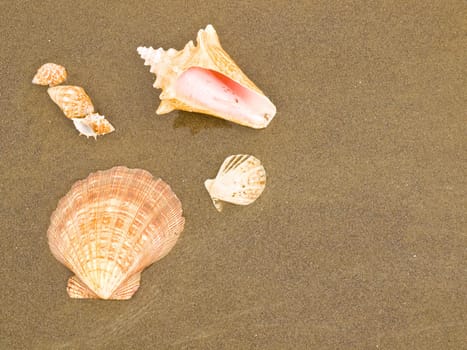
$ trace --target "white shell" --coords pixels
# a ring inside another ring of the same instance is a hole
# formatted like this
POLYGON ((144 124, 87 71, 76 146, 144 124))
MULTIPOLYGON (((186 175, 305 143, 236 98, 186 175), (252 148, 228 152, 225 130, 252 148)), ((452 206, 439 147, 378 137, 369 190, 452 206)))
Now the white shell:
POLYGON ((75 128, 81 133, 79 134, 88 137, 93 137, 96 139, 98 135, 104 135, 112 132, 116 129, 106 120, 105 116, 94 113, 89 115, 84 118, 72 118, 75 128))
POLYGON ((227 202, 240 205, 248 205, 255 201, 261 194, 265 188, 266 180, 266 175, 265 170, 261 163, 258 159, 250 155, 241 154, 229 156, 225 159, 215 179, 209 179, 205 181, 205 186, 211 197, 214 205, 218 211, 222 211, 224 203, 222 202, 227 202))

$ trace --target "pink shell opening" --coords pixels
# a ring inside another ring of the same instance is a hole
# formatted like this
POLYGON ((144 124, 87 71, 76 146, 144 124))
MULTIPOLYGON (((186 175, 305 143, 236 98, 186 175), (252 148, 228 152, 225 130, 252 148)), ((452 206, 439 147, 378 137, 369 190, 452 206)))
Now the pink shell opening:
POLYGON ((191 67, 182 74, 177 80, 175 86, 177 98, 182 101, 187 105, 196 106, 207 113, 217 115, 240 124, 250 126, 256 128, 263 128, 267 126, 276 113, 276 108, 267 97, 247 88, 218 72, 200 67, 191 67))

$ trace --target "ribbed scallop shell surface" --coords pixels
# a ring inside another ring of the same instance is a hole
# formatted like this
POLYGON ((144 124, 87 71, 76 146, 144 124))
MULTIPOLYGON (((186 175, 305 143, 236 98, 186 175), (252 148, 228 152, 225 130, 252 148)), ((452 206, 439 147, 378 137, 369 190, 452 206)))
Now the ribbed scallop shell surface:
POLYGON ((76 182, 71 189, 60 201, 51 218, 51 223, 47 233, 49 246, 54 256, 76 274, 68 280, 67 291, 71 298, 129 299, 139 287, 141 271, 145 268, 166 255, 176 243, 184 226, 181 203, 169 186, 160 179, 156 179, 147 171, 140 169, 130 169, 121 166, 90 174, 86 179, 76 182))
POLYGON ((261 195, 265 188, 266 184, 266 172, 259 159, 251 155, 241 154, 228 156, 221 166, 215 179, 209 179, 205 181, 205 186, 210 195, 214 205, 218 211, 222 211, 225 202, 240 205, 248 205, 252 203, 261 195))

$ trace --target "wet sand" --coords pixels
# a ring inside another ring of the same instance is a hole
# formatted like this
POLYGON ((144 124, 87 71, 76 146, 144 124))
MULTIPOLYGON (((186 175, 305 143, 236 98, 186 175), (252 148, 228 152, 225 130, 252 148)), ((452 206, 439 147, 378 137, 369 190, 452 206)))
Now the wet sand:
POLYGON ((96 5, 95 1, 66 2, 58 1, 14 1, 1 5, 0 96, 2 116, 0 146, 0 241, 2 288, 0 320, 0 349, 459 349, 467 346, 466 207, 466 89, 467 8, 462 0, 432 6, 424 1, 402 2, 300 2, 290 6, 281 1, 225 2, 140 1, 133 5, 118 1, 96 5), (178 243, 169 255, 143 272, 141 288, 129 302, 73 300, 66 295, 66 281, 72 273, 52 257, 46 239, 50 216, 58 201, 79 178, 116 165, 143 168, 168 182, 182 201, 187 224, 178 243), (279 113, 266 130, 255 130, 203 115, 176 111, 164 116, 155 115, 160 91, 152 88, 154 77, 135 51, 139 45, 180 49, 209 23, 214 25, 225 50, 276 105, 279 113), (49 61, 64 65, 69 71, 68 83, 85 87, 99 112, 108 117, 117 131, 96 140, 80 137, 42 87, 30 84, 37 67, 49 61), (229 206, 217 213, 202 183, 215 175, 226 155, 249 152, 262 160, 268 175, 267 189, 253 205, 246 207, 229 206))

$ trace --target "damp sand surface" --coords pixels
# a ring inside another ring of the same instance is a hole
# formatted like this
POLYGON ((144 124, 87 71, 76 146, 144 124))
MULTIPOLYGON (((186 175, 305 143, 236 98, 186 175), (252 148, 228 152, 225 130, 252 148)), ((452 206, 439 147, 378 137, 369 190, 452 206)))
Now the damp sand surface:
POLYGON ((179 1, 98 2, 12 1, 1 5, 0 79, 1 127, 0 150, 0 246, 2 285, 0 317, 0 349, 327 349, 445 349, 465 347, 467 306, 465 193, 466 106, 466 10, 464 1, 430 4, 424 1, 400 2, 325 2, 303 1, 288 5, 281 1, 230 2, 226 1, 179 1), (141 287, 132 300, 123 302, 68 299, 65 282, 72 273, 52 257, 45 239, 50 217, 59 200, 79 178, 116 165, 143 168, 169 183, 183 203, 186 226, 178 243, 169 255, 143 272, 141 287), (154 77, 135 51, 139 45, 180 49, 209 23, 214 24, 224 49, 277 106, 277 115, 266 130, 254 130, 200 114, 175 111, 162 117, 155 114, 161 92, 152 88, 154 77), (62 63, 69 71, 68 83, 82 86, 92 98, 98 112, 108 117, 117 131, 96 140, 80 136, 47 95, 46 88, 30 84, 37 67, 46 62, 62 63), (225 156, 239 153, 251 153, 262 161, 268 174, 266 191, 249 207, 226 206, 221 214, 216 211, 202 183, 215 175, 225 156))

